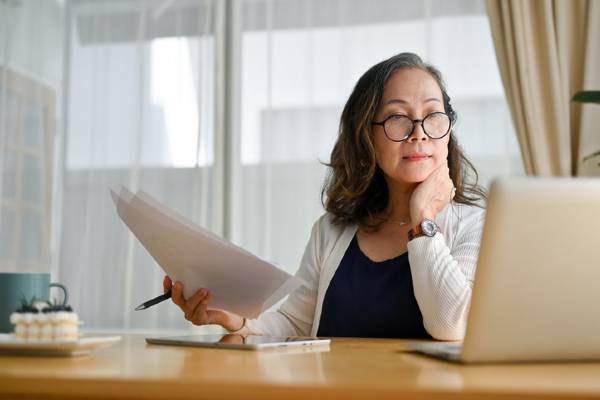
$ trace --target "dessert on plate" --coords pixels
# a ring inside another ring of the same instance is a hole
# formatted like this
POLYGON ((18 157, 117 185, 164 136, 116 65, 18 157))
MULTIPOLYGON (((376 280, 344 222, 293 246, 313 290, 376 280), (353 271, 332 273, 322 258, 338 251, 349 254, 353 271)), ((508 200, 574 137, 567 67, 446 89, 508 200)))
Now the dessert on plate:
POLYGON ((67 293, 65 288, 61 286, 65 295, 65 299, 61 305, 55 302, 37 300, 34 298, 29 301, 22 299, 20 308, 10 315, 10 321, 14 326, 14 334, 17 338, 37 340, 76 340, 79 336, 79 331, 78 327, 80 323, 78 316, 72 309, 72 307, 66 304, 67 300, 67 293))

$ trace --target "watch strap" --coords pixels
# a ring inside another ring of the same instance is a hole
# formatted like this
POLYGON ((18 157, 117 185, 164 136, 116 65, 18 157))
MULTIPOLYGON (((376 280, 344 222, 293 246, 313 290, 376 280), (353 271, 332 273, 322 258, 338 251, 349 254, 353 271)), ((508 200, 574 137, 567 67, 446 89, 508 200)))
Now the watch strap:
POLYGON ((408 230, 408 241, 410 241, 418 237, 423 236, 424 236, 424 234, 420 224, 415 227, 408 230))

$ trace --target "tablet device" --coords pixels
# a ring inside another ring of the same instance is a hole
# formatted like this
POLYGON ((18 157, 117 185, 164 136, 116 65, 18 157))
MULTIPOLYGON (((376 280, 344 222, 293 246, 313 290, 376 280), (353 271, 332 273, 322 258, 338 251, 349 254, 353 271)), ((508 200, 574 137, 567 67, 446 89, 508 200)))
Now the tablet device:
POLYGON ((331 340, 314 337, 293 337, 254 335, 226 334, 217 334, 215 335, 195 335, 164 337, 150 337, 146 338, 146 342, 152 344, 172 345, 185 346, 251 350, 256 350, 272 348, 298 347, 307 346, 328 346, 331 340))

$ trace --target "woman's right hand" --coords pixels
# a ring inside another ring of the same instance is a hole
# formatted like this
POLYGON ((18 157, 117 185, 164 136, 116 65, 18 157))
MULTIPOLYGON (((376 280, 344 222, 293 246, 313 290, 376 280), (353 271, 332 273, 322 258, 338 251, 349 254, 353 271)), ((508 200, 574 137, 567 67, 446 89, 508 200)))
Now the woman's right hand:
POLYGON ((163 282, 164 293, 171 291, 172 300, 184 313, 185 319, 191 322, 195 325, 202 325, 217 324, 230 331, 235 331, 240 329, 245 321, 242 316, 223 310, 207 308, 212 299, 212 295, 210 291, 204 288, 199 289, 194 295, 186 300, 183 295, 183 284, 180 282, 174 282, 166 275, 163 282))
POLYGON ((423 182, 419 183, 412 193, 409 203, 412 227, 414 228, 418 225, 425 219, 433 220, 444 207, 452 201, 455 195, 455 190, 453 182, 450 177, 448 163, 443 163, 434 170, 431 173, 423 182))

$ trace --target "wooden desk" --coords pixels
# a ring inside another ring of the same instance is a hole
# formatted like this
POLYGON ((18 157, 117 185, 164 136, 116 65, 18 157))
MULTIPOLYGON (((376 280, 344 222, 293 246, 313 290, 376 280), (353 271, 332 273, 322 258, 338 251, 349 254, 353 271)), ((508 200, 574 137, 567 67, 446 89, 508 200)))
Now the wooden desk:
POLYGON ((461 366, 412 354, 402 347, 402 340, 377 340, 343 339, 334 340, 329 351, 259 352, 146 345, 142 335, 126 335, 120 344, 79 358, 44 358, 0 356, 0 398, 74 398, 97 399, 104 398, 193 399, 312 399, 496 399, 519 398, 535 399, 600 398, 600 363, 503 365, 461 366))

